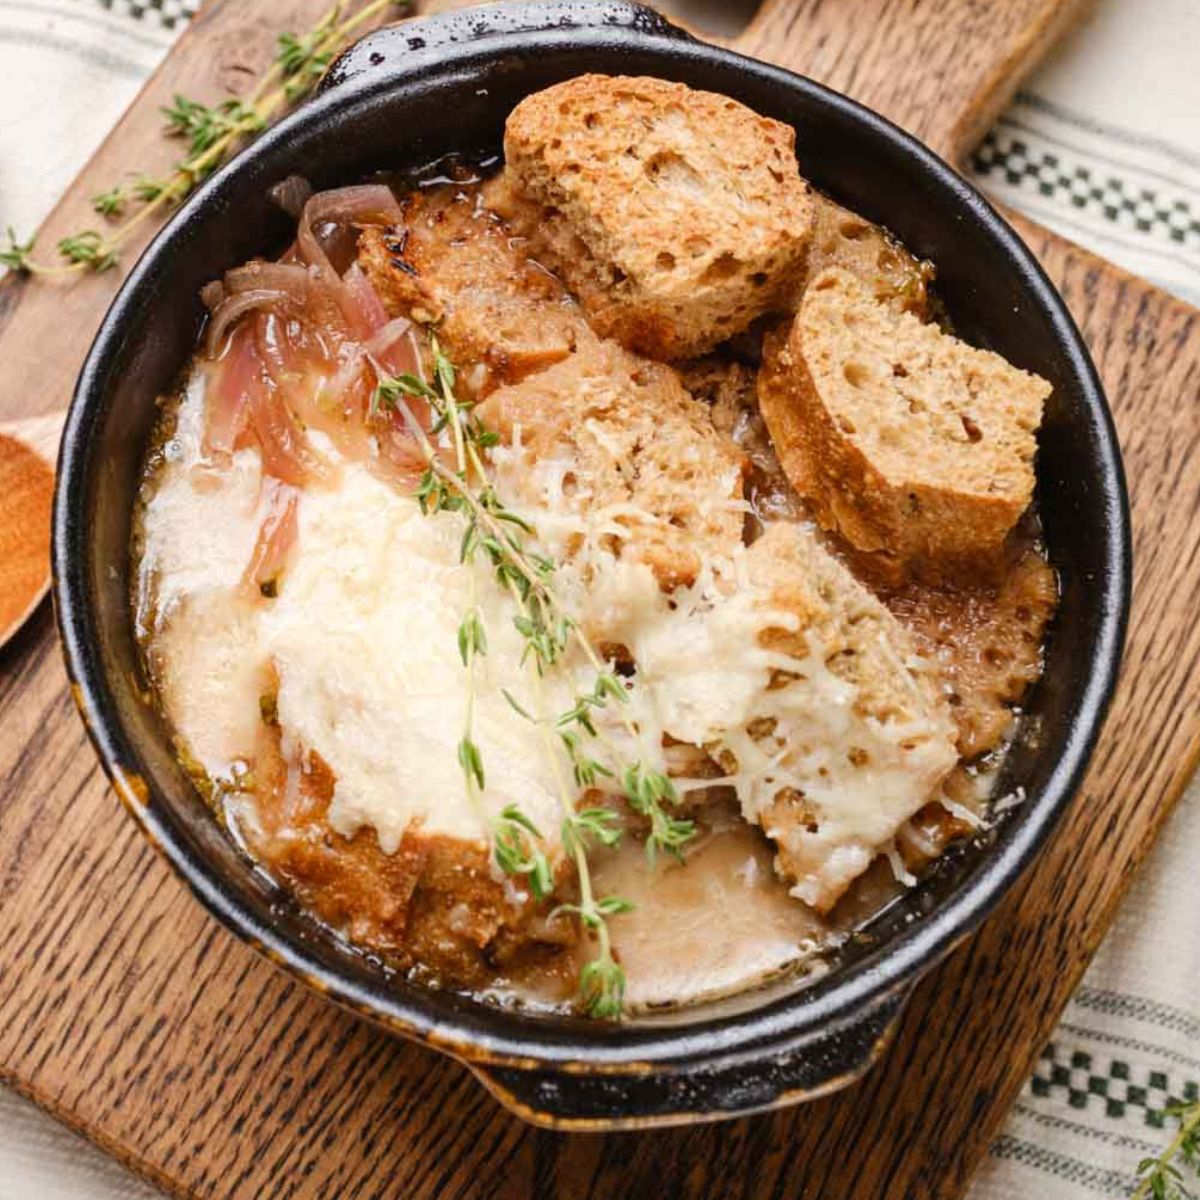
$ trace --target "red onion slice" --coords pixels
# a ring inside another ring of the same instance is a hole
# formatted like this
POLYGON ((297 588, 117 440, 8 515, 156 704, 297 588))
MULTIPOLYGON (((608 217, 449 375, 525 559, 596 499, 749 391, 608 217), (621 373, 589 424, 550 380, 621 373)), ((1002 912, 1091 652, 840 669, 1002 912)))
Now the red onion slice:
POLYGON ((266 515, 260 528, 250 560, 243 577, 243 585, 255 595, 263 594, 264 585, 274 584, 286 565, 287 558, 298 534, 298 490, 286 484, 271 481, 263 485, 271 488, 266 515))

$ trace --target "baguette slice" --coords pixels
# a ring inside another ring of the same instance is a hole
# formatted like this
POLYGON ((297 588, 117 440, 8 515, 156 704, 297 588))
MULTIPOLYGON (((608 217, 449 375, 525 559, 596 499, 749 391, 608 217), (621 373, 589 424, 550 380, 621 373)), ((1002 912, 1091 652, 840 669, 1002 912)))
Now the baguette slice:
MULTIPOLYGON (((694 582, 704 562, 713 557, 727 558, 741 542, 744 514, 743 488, 744 460, 730 441, 714 429, 705 406, 689 396, 673 369, 631 354, 615 343, 592 338, 581 342, 569 358, 516 384, 494 391, 477 411, 484 424, 499 434, 504 444, 497 456, 497 482, 512 494, 513 505, 531 514, 544 513, 566 531, 550 548, 555 557, 572 557, 585 542, 627 561, 647 564, 664 592, 694 582)), ((538 531, 549 538, 550 524, 538 531)))
POLYGON ((437 322, 440 340, 451 356, 464 367, 463 382, 476 397, 506 383, 512 383, 569 356, 586 325, 582 312, 559 281, 528 259, 520 240, 499 218, 480 203, 480 189, 470 184, 411 192, 402 199, 403 223, 386 229, 367 226, 359 238, 358 260, 391 316, 404 316, 418 323, 437 322))
POLYGON ((906 313, 898 313, 877 302, 866 285, 845 270, 830 267, 812 279, 793 324, 768 336, 758 384, 759 403, 782 465, 796 490, 811 502, 823 527, 837 531, 859 555, 864 566, 889 585, 914 577, 930 581, 1000 571, 1005 538, 1033 498, 1035 437, 1050 384, 1013 366, 998 355, 969 346, 906 313))
POLYGON ((506 184, 491 191, 490 200, 531 239, 535 253, 563 278, 585 308, 595 330, 653 358, 674 359, 699 355, 747 327, 758 315, 785 307, 802 281, 814 207, 794 156, 795 131, 726 97, 655 79, 588 75, 569 80, 526 98, 510 114, 505 132, 506 184))
POLYGON ((926 804, 957 760, 954 723, 934 670, 918 658, 911 639, 892 614, 803 525, 783 522, 772 524, 746 555, 746 576, 772 616, 758 637, 761 645, 778 657, 782 669, 761 698, 762 707, 741 735, 725 734, 717 758, 736 776, 744 817, 761 826, 777 847, 776 868, 797 897, 826 913, 880 853, 887 853, 900 827, 926 804))

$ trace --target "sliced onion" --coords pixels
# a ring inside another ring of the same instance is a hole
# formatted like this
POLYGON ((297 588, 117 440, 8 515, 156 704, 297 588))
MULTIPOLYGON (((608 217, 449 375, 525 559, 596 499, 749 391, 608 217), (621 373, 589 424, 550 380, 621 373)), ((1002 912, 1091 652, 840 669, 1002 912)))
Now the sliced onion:
POLYGON ((244 429, 251 393, 264 391, 266 385, 262 367, 251 331, 244 327, 236 331, 210 379, 205 408, 204 447, 206 454, 228 455, 233 451, 244 429))
MULTIPOLYGON (((212 316, 206 337, 206 349, 209 357, 216 357, 222 350, 228 331, 249 312, 264 308, 278 310, 290 306, 297 312, 303 312, 309 305, 314 284, 306 268, 302 266, 255 261, 227 272, 221 285, 222 298, 212 311, 212 316)), ((213 289, 208 295, 215 297, 217 292, 213 289)))
POLYGON ((328 467, 313 451, 278 389, 272 386, 251 394, 248 411, 249 422, 259 445, 266 473, 286 483, 299 487, 311 480, 322 480, 328 477, 328 467))
POLYGON ((309 271, 303 264, 254 261, 228 271, 224 278, 225 289, 231 294, 254 290, 273 290, 292 295, 299 303, 308 297, 312 281, 309 271))
POLYGON ((289 216, 295 219, 299 218, 307 202, 313 193, 312 185, 302 176, 294 174, 268 189, 268 197, 289 216))
POLYGON ((222 280, 213 280, 202 287, 200 293, 201 301, 210 312, 216 309, 225 297, 225 288, 222 280))
POLYGON ((332 275, 336 274, 322 245, 315 232, 317 226, 326 223, 341 225, 397 223, 401 218, 401 210, 391 190, 383 185, 359 185, 317 193, 310 198, 304 208, 297 231, 297 248, 302 258, 311 266, 315 266, 332 275))
POLYGON ((347 395, 355 384, 360 384, 363 371, 367 363, 366 353, 362 347, 355 346, 339 366, 337 371, 326 384, 326 393, 330 398, 332 403, 339 403, 345 406, 347 395))
POLYGON ((411 322, 404 318, 396 318, 379 330, 368 344, 367 351, 390 374, 413 374, 423 378, 422 364, 419 347, 411 322))
POLYGON ((360 266, 355 261, 343 276, 343 284, 359 315, 359 328, 357 332, 366 339, 370 339, 383 330, 388 323, 388 314, 378 295, 360 266))
POLYGON ((267 484, 271 489, 266 515, 260 528, 250 560, 243 577, 243 585, 255 595, 261 594, 263 586, 276 580, 285 566, 288 555, 297 538, 298 530, 297 511, 299 492, 287 484, 272 481, 267 484))
MULTIPOLYGON (((276 380, 267 375, 267 386, 251 392, 248 408, 249 423, 259 444, 266 473, 295 486, 301 486, 307 481, 328 479, 329 466, 312 448, 286 401, 281 380, 276 380)), ((269 316, 264 314, 257 318, 255 324, 255 346, 261 356, 263 347, 270 344, 272 333, 269 316)))
POLYGON ((413 438, 395 425, 391 425, 378 436, 379 460, 376 470, 390 482, 408 491, 415 490, 428 464, 423 453, 413 438))
POLYGON ((225 337, 229 330, 249 312, 264 308, 278 308, 288 303, 290 298, 287 293, 266 289, 239 292, 227 297, 212 314, 212 319, 207 332, 206 349, 209 357, 217 357, 225 343, 225 337))

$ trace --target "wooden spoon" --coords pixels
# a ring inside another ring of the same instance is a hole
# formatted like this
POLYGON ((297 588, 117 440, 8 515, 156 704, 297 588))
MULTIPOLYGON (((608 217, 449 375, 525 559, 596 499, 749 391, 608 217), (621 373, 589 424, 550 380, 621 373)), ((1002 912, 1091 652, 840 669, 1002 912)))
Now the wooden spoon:
POLYGON ((50 546, 51 512, 54 483, 54 464, 65 414, 61 412, 0 425, 0 650, 19 630, 48 593, 50 582, 50 546))

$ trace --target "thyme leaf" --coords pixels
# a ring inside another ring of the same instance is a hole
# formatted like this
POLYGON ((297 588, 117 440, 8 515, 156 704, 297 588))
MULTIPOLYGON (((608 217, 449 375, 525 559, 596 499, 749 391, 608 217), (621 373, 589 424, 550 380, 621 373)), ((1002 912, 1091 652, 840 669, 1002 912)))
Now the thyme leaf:
POLYGON ((21 242, 10 225, 6 231, 6 239, 0 253, 0 264, 20 273, 29 273, 33 268, 30 256, 34 248, 35 239, 31 238, 25 242, 21 242))
MULTIPOLYGON (((593 714, 613 701, 626 701, 625 689, 610 670, 605 668, 573 619, 562 610, 553 591, 555 561, 528 548, 524 539, 536 532, 528 520, 507 508, 490 481, 482 453, 495 442, 473 412, 474 405, 456 397, 457 371, 431 331, 432 385, 411 374, 380 378, 372 402, 372 411, 399 410, 425 453, 428 465, 414 493, 423 514, 456 511, 465 517, 459 559, 469 566, 481 557, 490 568, 494 583, 513 597, 516 610, 512 624, 523 640, 522 664, 531 667, 536 683, 559 662, 573 637, 579 640, 597 672, 590 690, 578 695, 566 711, 551 720, 536 719, 504 688, 501 693, 518 714, 540 726, 560 791, 562 849, 575 865, 579 891, 578 903, 560 906, 550 915, 573 913, 596 951, 580 973, 580 997, 586 1009, 597 1018, 614 1019, 621 1015, 625 986, 625 975, 612 950, 608 919, 633 907, 620 896, 594 897, 588 854, 592 845, 614 846, 621 836, 620 820, 612 809, 595 805, 578 812, 561 776, 555 739, 568 758, 577 788, 586 789, 613 772, 586 751, 583 738, 598 735, 593 714), (427 402, 434 420, 428 434, 406 406, 409 396, 427 402), (452 442, 457 469, 447 467, 429 439, 446 433, 452 442)), ((509 804, 492 824, 492 855, 499 869, 526 880, 535 899, 545 899, 554 889, 553 873, 542 833, 517 805, 509 804)), ((470 736, 474 674, 469 675, 466 731, 458 749, 469 794, 483 787, 482 758, 470 736)), ((459 655, 469 672, 484 634, 474 598, 458 629, 459 655)))
POLYGON ((1137 1163, 1138 1186, 1130 1200, 1186 1200, 1183 1167, 1200 1178, 1200 1100, 1194 1100, 1189 1104, 1178 1104, 1167 1107, 1166 1114, 1178 1120, 1179 1128, 1175 1137, 1159 1156, 1146 1158, 1137 1163))
POLYGON ((339 2, 306 34, 280 33, 275 58, 246 98, 231 96, 210 105, 178 93, 163 111, 166 135, 184 141, 187 153, 160 179, 142 175, 131 185, 116 185, 91 197, 93 210, 109 219, 124 216, 133 205, 141 205, 106 237, 92 230, 82 230, 58 241, 59 266, 33 260, 33 239, 21 243, 11 229, 0 253, 0 264, 18 272, 42 276, 108 270, 116 264, 122 249, 145 220, 169 205, 181 201, 245 141, 263 130, 287 108, 309 94, 319 81, 330 61, 356 37, 362 26, 381 18, 412 13, 412 0, 367 0, 348 16, 339 2))
POLYGON ((663 802, 677 803, 678 797, 672 780, 663 772, 649 769, 639 762, 627 769, 622 779, 625 795, 632 809, 650 821, 651 830, 646 843, 647 854, 653 862, 657 851, 662 850, 682 861, 682 847, 696 834, 694 821, 672 817, 663 807, 663 802))

